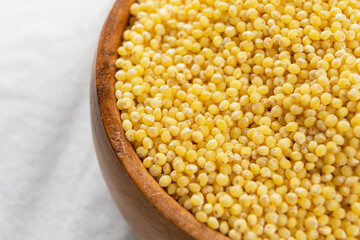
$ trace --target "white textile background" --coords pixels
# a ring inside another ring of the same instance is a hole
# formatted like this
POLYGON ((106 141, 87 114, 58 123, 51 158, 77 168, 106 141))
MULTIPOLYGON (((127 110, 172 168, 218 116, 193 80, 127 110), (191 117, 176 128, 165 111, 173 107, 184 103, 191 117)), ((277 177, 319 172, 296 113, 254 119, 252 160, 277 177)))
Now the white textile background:
POLYGON ((0 0, 0 240, 93 240, 132 240, 136 239, 116 209, 104 184, 95 155, 91 137, 89 111, 89 81, 91 65, 93 56, 102 25, 114 0, 0 0))

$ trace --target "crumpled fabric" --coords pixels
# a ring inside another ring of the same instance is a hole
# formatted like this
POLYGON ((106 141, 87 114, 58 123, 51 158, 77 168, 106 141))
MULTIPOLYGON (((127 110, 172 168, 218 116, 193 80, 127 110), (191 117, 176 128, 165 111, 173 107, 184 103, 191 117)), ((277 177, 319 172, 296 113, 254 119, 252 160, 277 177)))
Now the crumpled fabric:
POLYGON ((136 238, 117 210, 107 190, 95 156, 91 133, 89 107, 89 81, 92 61, 102 25, 114 1, 108 0, 99 1, 93 0, 13 0, 0 2, 0 240, 67 240, 71 239, 122 240, 135 240, 136 238))

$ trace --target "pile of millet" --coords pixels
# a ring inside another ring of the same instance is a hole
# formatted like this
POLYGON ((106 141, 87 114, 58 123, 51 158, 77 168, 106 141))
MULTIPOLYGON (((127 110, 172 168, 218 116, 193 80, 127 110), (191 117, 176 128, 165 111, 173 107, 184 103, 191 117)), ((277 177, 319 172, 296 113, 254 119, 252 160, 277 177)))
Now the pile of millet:
POLYGON ((131 6, 129 25, 123 36, 123 41, 118 50, 119 58, 116 62, 116 97, 124 131, 146 168, 164 190, 195 216, 197 220, 233 239, 251 240, 256 239, 344 239, 355 240, 360 238, 360 4, 358 0, 239 0, 235 1, 217 0, 140 0, 131 6))

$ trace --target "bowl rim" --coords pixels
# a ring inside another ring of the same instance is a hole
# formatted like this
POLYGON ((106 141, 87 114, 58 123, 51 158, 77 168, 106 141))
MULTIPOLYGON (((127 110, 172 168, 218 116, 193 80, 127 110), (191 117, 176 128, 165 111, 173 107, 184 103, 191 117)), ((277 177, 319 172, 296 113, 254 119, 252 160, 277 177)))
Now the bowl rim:
POLYGON ((122 38, 122 34, 127 25, 130 5, 136 0, 116 0, 103 26, 100 37, 95 57, 95 81, 96 93, 103 126, 112 148, 119 161, 124 167, 130 177, 137 187, 154 206, 168 219, 174 224, 194 239, 213 239, 228 240, 229 238, 219 232, 212 229, 197 220, 194 215, 184 208, 163 189, 149 173, 140 160, 131 144, 126 138, 123 130, 119 111, 116 105, 115 90, 115 74, 117 70, 115 62, 118 57, 117 49, 121 42, 122 38))

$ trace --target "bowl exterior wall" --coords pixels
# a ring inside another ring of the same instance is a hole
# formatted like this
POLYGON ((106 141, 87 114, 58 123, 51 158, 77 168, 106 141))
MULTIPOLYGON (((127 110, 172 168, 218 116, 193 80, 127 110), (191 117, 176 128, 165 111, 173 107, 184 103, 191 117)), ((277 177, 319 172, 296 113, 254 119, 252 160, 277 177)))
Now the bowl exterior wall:
POLYGON ((91 120, 93 137, 96 153, 101 170, 107 186, 116 205, 120 211, 123 217, 128 223, 139 239, 147 239, 166 240, 170 239, 179 240, 193 239, 170 221, 152 204, 138 188, 128 174, 112 147, 104 128, 101 118, 97 97, 94 75, 91 81, 91 120))

